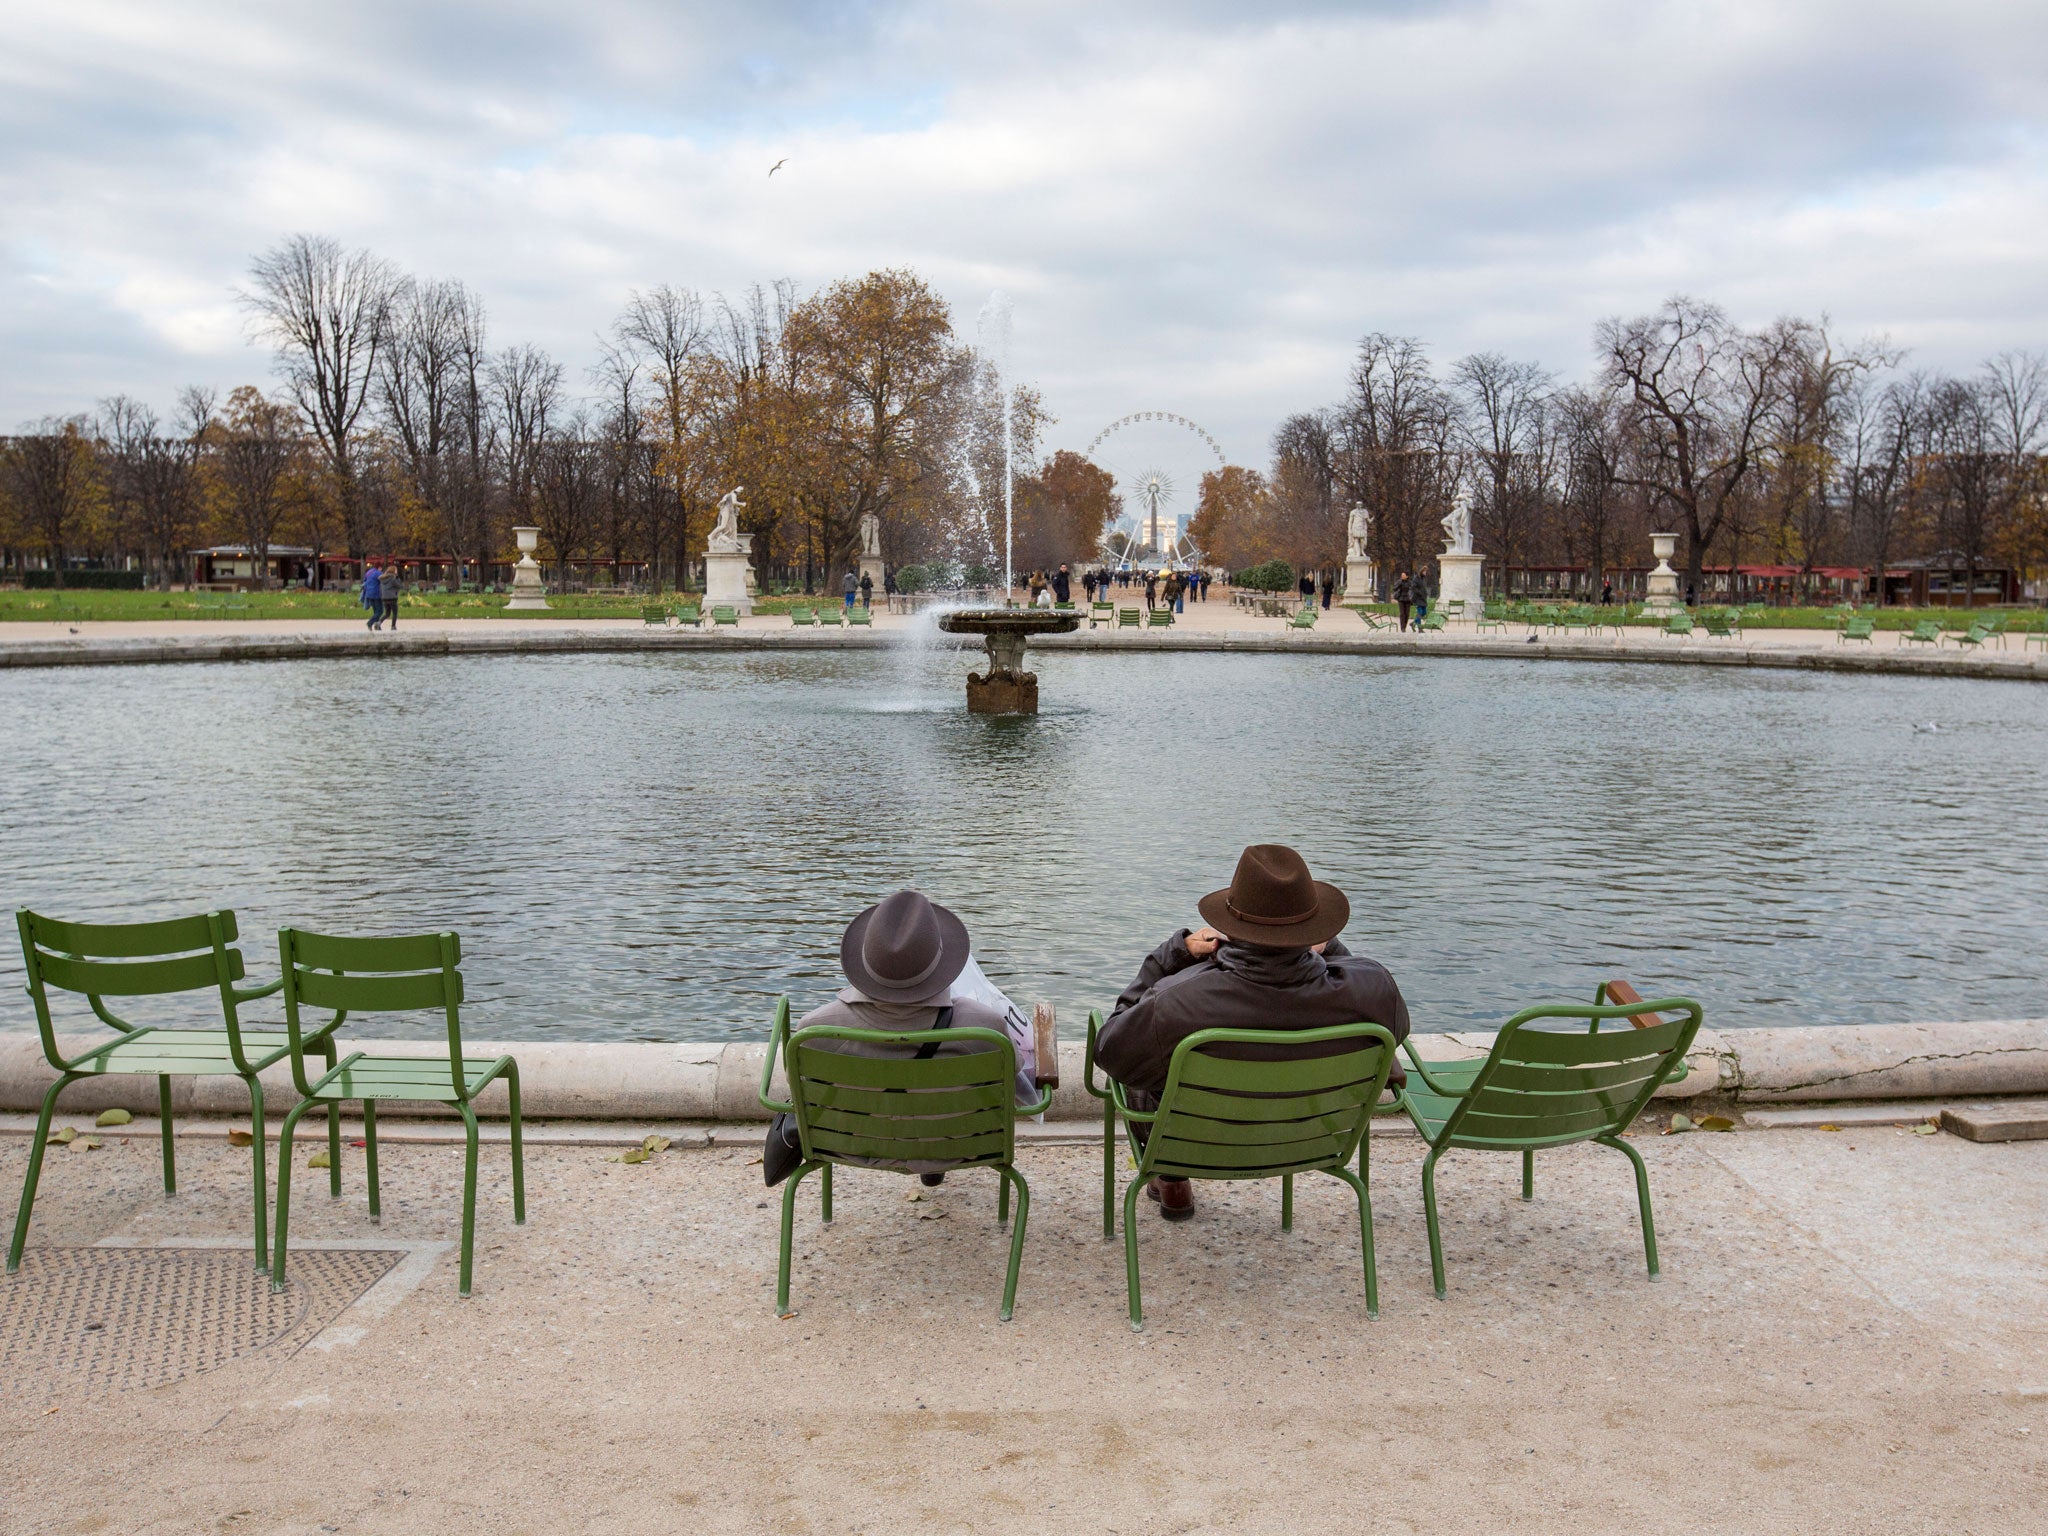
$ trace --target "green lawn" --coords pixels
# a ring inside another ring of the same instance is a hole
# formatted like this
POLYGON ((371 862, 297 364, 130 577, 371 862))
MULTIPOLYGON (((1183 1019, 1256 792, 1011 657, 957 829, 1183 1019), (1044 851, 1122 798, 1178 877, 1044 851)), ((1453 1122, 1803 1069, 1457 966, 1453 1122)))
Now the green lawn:
MULTIPOLYGON (((249 619, 367 619, 367 615, 351 593, 293 591, 235 594, 233 607, 223 607, 223 593, 71 590, 57 591, 0 590, 0 621, 84 622, 249 619)), ((698 595, 646 597, 551 595, 548 611, 509 612, 504 595, 419 593, 401 598, 401 617, 563 619, 640 618, 643 603, 666 607, 702 602, 698 595)), ((756 599, 756 613, 785 614, 792 605, 840 602, 836 594, 832 597, 772 596, 756 599)))

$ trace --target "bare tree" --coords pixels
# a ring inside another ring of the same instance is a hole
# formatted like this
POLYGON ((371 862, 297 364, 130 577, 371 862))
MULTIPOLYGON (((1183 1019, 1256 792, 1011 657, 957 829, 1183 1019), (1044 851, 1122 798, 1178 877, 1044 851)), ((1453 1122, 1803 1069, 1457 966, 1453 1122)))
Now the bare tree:
POLYGON ((1498 353, 1476 353, 1460 360, 1452 370, 1452 387, 1460 434, 1473 462, 1476 495, 1475 532, 1492 545, 1502 571, 1525 562, 1545 512, 1549 488, 1553 440, 1547 405, 1555 380, 1534 362, 1512 362, 1498 353))
POLYGON ((1374 333, 1362 339, 1351 373, 1349 393, 1337 416, 1332 468, 1348 500, 1364 502, 1373 512, 1374 556, 1388 571, 1419 568, 1438 546, 1432 535, 1455 481, 1450 402, 1432 373, 1422 344, 1417 339, 1374 333))
POLYGON ((508 514, 515 525, 536 526, 536 486, 542 451, 552 432, 554 418, 562 408, 563 367, 544 352, 530 345, 505 349, 490 364, 489 379, 504 432, 504 483, 508 514))
POLYGON ((265 398, 256 388, 246 386, 233 392, 216 430, 215 460, 231 514, 250 553, 253 585, 267 589, 269 548, 278 525, 292 505, 290 476, 298 450, 295 414, 290 405, 265 398))
POLYGON ((1630 448, 1627 408, 1613 387, 1588 387, 1569 389, 1554 402, 1560 447, 1562 527, 1567 558, 1587 564, 1590 587, 1597 592, 1606 582, 1608 563, 1617 549, 1616 528, 1623 493, 1624 463, 1630 448))
POLYGON ((356 456, 357 433, 370 399, 398 278, 389 263, 365 250, 346 251, 333 238, 300 234, 288 238, 252 263, 253 287, 240 295, 260 334, 273 342, 288 388, 311 428, 333 478, 352 557, 365 553, 366 528, 356 456))
POLYGON ((1914 375, 1878 386, 1859 378, 1845 402, 1847 514, 1850 532, 1863 562, 1871 569, 1876 599, 1881 606, 1886 599, 1885 573, 1913 502, 1911 496, 1916 440, 1924 410, 1926 386, 1922 376, 1914 375))
POLYGON ((694 503, 692 479, 681 466, 690 423, 689 378, 691 364, 706 344, 707 328, 702 300, 694 291, 661 284, 646 293, 634 290, 611 328, 614 342, 649 368, 657 399, 653 408, 660 422, 671 502, 657 522, 653 547, 657 561, 657 579, 671 578, 680 586, 688 569, 689 543, 694 503), (672 562, 667 573, 658 568, 663 561, 672 562))

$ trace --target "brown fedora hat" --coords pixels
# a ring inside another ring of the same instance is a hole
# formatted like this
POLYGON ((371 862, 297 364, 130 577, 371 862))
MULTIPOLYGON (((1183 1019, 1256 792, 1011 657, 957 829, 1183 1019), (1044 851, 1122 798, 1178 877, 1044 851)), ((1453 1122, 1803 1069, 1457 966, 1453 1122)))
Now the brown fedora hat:
POLYGON ((903 890, 862 912, 848 925, 841 943, 842 971, 862 994, 877 1001, 908 1003, 945 1003, 970 954, 969 936, 959 917, 916 892, 903 890))
POLYGON ((1350 916, 1348 900, 1336 887, 1313 879, 1300 853, 1283 845, 1252 845, 1242 852, 1230 887, 1202 897, 1197 907, 1205 922, 1234 941, 1272 948, 1305 948, 1335 937, 1346 925, 1350 916))

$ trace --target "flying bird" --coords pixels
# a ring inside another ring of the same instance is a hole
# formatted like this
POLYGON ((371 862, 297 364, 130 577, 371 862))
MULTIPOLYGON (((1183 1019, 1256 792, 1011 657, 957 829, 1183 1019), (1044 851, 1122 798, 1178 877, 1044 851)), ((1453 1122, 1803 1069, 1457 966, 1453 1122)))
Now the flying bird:
POLYGON ((771 177, 788 162, 788 156, 776 161, 776 165, 772 166, 767 174, 771 177))

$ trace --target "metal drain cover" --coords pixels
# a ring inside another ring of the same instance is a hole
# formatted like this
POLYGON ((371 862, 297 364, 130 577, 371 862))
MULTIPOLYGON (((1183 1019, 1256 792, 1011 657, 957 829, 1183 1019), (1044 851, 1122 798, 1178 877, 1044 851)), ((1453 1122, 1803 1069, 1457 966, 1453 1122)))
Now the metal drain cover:
POLYGON ((33 1399, 161 1386, 271 1348, 288 1357, 395 1266, 402 1251, 294 1249, 287 1291, 274 1295, 245 1248, 30 1248, 17 1274, 0 1281, 0 1395, 33 1399))

